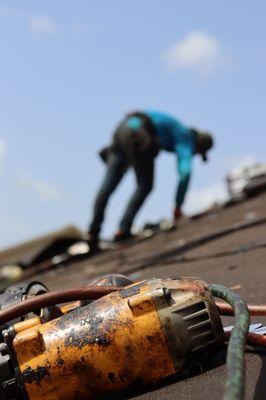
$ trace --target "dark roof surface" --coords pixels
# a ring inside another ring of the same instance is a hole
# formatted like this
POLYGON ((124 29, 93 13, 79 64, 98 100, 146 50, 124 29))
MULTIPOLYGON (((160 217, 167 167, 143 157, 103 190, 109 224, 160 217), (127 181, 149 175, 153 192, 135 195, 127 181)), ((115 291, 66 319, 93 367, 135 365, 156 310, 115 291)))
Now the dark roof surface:
MULTIPOLYGON (((151 277, 166 277, 174 275, 199 277, 208 282, 219 283, 233 288, 249 302, 254 303, 266 303, 265 269, 266 265, 266 223, 257 226, 226 235, 219 239, 212 240, 183 254, 183 259, 170 258, 166 261, 157 260, 156 264, 143 268, 144 261, 162 251, 175 248, 184 242, 229 226, 235 223, 242 223, 266 216, 266 194, 254 198, 227 208, 222 208, 193 221, 187 220, 181 222, 178 230, 170 233, 161 233, 148 240, 119 249, 100 254, 85 261, 75 263, 66 267, 44 273, 37 277, 51 289, 55 289, 82 285, 94 277, 113 272, 125 273, 134 280, 140 280, 151 277)), ((134 397, 139 400, 176 399, 181 400, 196 399, 222 399, 225 379, 225 366, 223 358, 221 362, 214 360, 208 370, 203 369, 202 373, 134 397)), ((246 399, 266 399, 266 356, 248 353, 246 357, 246 399)), ((264 321, 259 316, 254 321, 264 321)))

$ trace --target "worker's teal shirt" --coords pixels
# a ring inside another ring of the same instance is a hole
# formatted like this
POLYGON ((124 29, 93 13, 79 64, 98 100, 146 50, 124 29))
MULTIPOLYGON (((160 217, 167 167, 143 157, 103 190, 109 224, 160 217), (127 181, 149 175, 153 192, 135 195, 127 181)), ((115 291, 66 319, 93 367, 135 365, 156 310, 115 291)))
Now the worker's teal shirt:
MULTIPOLYGON (((194 135, 190 129, 182 124, 180 121, 169 115, 161 112, 153 111, 143 111, 152 121, 159 139, 162 150, 163 149, 170 152, 176 153, 178 162, 179 183, 176 195, 176 206, 180 208, 185 198, 192 170, 192 159, 195 152, 195 139, 194 135)), ((128 119, 127 124, 129 127, 136 130, 140 128, 142 123, 141 119, 135 116, 133 116, 128 119)))

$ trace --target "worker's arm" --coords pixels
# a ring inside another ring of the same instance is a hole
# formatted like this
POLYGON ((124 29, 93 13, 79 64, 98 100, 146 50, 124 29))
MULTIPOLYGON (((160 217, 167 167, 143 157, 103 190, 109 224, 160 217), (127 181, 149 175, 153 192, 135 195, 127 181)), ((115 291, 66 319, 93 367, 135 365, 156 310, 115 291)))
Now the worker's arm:
POLYGON ((174 217, 176 221, 181 215, 181 210, 189 184, 190 179, 192 170, 192 165, 193 149, 190 143, 177 143, 175 150, 177 155, 178 161, 178 165, 179 181, 175 201, 175 213, 174 217))

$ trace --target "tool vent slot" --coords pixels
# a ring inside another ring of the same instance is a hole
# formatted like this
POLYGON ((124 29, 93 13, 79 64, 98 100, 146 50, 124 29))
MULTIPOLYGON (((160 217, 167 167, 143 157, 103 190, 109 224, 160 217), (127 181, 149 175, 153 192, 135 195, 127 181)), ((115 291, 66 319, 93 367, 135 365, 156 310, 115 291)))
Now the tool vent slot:
POLYGON ((203 349, 214 343, 216 339, 210 318, 205 302, 201 301, 185 307, 178 311, 181 315, 191 341, 191 351, 195 352, 203 349))

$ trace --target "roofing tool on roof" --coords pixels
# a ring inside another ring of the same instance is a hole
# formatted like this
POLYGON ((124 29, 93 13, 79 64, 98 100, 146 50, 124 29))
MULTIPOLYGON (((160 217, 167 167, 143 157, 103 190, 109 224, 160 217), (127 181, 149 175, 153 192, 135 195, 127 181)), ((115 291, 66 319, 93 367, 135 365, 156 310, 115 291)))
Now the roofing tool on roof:
POLYGON ((33 400, 67 400, 96 398, 122 391, 141 390, 147 387, 161 383, 168 379, 188 373, 192 366, 202 360, 210 358, 228 341, 228 376, 224 400, 241 400, 244 390, 244 351, 249 325, 249 313, 245 302, 236 294, 230 290, 219 285, 208 285, 203 281, 193 278, 152 279, 137 283, 132 283, 123 276, 110 276, 93 282, 94 286, 83 288, 72 293, 72 297, 64 291, 55 294, 39 283, 23 284, 11 287, 0 296, 0 400, 24 399, 33 400), (230 338, 224 334, 218 308, 215 303, 213 296, 220 297, 228 302, 233 307, 235 315, 235 324, 230 338), (55 298, 61 303, 70 299, 83 301, 59 308, 55 303, 55 298), (33 317, 31 311, 36 312, 33 317))

